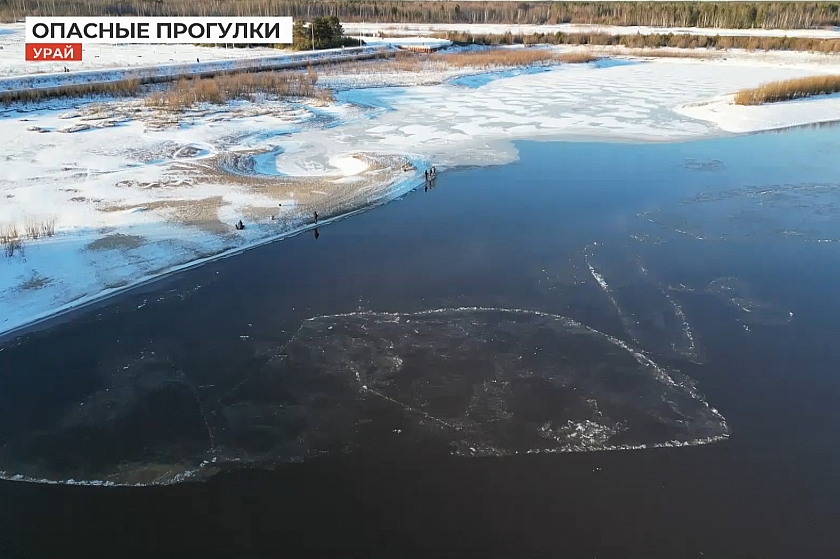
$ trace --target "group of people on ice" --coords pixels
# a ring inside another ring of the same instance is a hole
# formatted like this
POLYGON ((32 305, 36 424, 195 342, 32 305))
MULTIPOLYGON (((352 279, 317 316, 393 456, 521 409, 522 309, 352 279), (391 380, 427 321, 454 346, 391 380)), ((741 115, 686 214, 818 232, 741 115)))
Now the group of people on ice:
MULTIPOLYGON (((425 189, 428 190, 430 184, 436 177, 436 169, 433 165, 430 168, 424 171, 426 185, 425 189)), ((244 230, 245 226, 240 219, 235 225, 235 230, 244 230)), ((317 210, 313 214, 314 220, 314 224, 317 224, 319 216, 317 210)), ((275 220, 275 216, 271 214, 271 221, 275 220)), ((316 229, 316 239, 318 234, 316 229)), ((278 205, 282 207, 282 203, 278 205)))

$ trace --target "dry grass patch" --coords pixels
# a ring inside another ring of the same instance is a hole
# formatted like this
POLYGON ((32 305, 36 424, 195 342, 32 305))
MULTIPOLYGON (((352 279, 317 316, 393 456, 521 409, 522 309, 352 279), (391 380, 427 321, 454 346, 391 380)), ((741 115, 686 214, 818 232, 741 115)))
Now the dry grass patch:
POLYGON ((595 60, 595 56, 587 52, 565 53, 558 53, 543 49, 490 49, 485 50, 457 53, 441 53, 432 55, 431 59, 445 62, 449 67, 475 67, 482 68, 503 66, 508 67, 518 67, 544 63, 560 62, 565 63, 583 63, 595 60))
POLYGON ((599 58, 590 52, 586 51, 582 52, 575 52, 556 54, 553 59, 561 63, 574 64, 587 63, 595 61, 599 58))
POLYGON ((140 236, 116 233, 100 238, 86 245, 85 249, 92 251, 121 250, 129 250, 138 248, 146 242, 144 238, 140 236))
POLYGON ((10 240, 19 238, 19 231, 17 225, 14 223, 5 223, 0 225, 0 242, 4 243, 10 240))
POLYGON ((192 199, 158 200, 146 203, 127 205, 111 205, 97 207, 100 212, 114 212, 138 209, 160 212, 167 222, 197 228, 203 231, 215 234, 222 234, 230 232, 231 226, 221 222, 218 217, 218 210, 226 204, 221 196, 214 196, 206 198, 192 199))
POLYGON ((54 98, 79 97, 102 95, 117 97, 135 96, 140 92, 141 84, 137 78, 117 81, 68 85, 55 88, 34 88, 0 92, 0 102, 10 103, 17 102, 36 102, 54 98))
POLYGON ((35 274, 28 280, 20 284, 16 289, 19 291, 31 291, 40 289, 50 284, 52 280, 49 278, 41 276, 35 274))
POLYGON ((24 231, 26 236, 33 240, 36 240, 41 237, 51 237, 55 234, 56 218, 43 218, 29 217, 25 220, 24 227, 24 231))
POLYGON ((735 95, 735 104, 742 105, 758 105, 840 92, 840 75, 828 75, 824 76, 817 76, 787 80, 768 83, 753 89, 742 90, 735 95))
POLYGON ((699 59, 708 59, 721 58, 722 55, 712 51, 694 50, 666 50, 654 48, 643 48, 641 49, 626 49, 611 51, 619 54, 637 57, 654 58, 676 58, 699 59))
POLYGON ((3 241, 4 253, 9 258, 13 257, 16 253, 23 256, 24 252, 24 246, 23 239, 19 238, 14 238, 3 241))
POLYGON ((5 256, 10 258, 17 254, 24 256, 24 240, 23 236, 15 223, 0 224, 0 244, 2 244, 5 256))
POLYGON ((253 100, 260 95, 267 95, 279 97, 306 97, 332 101, 332 92, 316 87, 317 73, 311 68, 304 72, 270 72, 227 74, 209 78, 180 79, 167 90, 156 92, 146 98, 145 105, 149 107, 179 110, 190 108, 194 103, 208 103, 221 105, 229 101, 242 99, 253 100))
POLYGON ((494 48, 485 50, 468 52, 423 54, 406 51, 398 51, 393 59, 381 60, 348 61, 319 66, 319 72, 326 74, 402 73, 415 73, 425 71, 443 71, 454 68, 466 68, 480 70, 521 67, 543 64, 572 63, 588 63, 599 58, 589 51, 559 53, 546 49, 520 49, 494 48))

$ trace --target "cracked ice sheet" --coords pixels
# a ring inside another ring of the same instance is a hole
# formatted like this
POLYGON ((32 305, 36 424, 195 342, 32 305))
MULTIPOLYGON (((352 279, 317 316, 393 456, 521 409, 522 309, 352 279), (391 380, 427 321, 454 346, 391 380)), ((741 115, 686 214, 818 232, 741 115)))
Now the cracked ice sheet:
POLYGON ((410 444, 434 444, 462 457, 676 447, 711 443, 729 438, 729 428, 723 416, 708 404, 692 379, 664 367, 618 339, 561 316, 518 309, 490 308, 446 308, 409 314, 363 312, 308 318, 287 344, 272 349, 233 388, 217 389, 228 382, 221 376, 201 391, 196 371, 184 366, 165 340, 151 340, 138 356, 106 356, 89 371, 92 380, 83 391, 70 396, 61 410, 37 428, 21 421, 0 447, 0 478, 60 483, 141 485, 205 479, 219 470, 272 466, 365 447, 370 439, 369 425, 396 433, 410 444))

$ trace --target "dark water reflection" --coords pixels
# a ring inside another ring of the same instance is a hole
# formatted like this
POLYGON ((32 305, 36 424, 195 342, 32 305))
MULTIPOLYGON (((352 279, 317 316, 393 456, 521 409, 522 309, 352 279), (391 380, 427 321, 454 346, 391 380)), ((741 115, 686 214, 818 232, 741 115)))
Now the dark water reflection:
MULTIPOLYGON (((254 411, 259 403, 281 399, 270 383, 245 382, 265 374, 307 318, 359 311, 413 313, 442 308, 481 307, 530 310, 569 317, 645 352, 721 412, 732 432, 729 440, 701 446, 593 453, 469 458, 453 455, 451 441, 409 436, 411 416, 387 404, 351 421, 352 429, 303 462, 262 469, 227 468, 207 481, 147 488, 98 488, 3 482, 0 486, 0 552, 9 557, 32 551, 131 545, 136 548, 244 549, 283 552, 325 551, 342 556, 451 553, 458 556, 693 557, 831 557, 840 545, 840 450, 836 444, 840 382, 836 373, 839 299, 834 293, 840 266, 836 243, 819 240, 840 238, 835 212, 840 136, 835 128, 665 145, 522 143, 520 162, 509 166, 447 173, 401 201, 320 229, 321 236, 301 235, 169 278, 7 343, 0 354, 0 469, 45 477, 103 472, 128 484, 170 480, 212 458, 234 426, 247 424, 251 449, 277 437, 277 424, 289 429, 285 442, 298 441, 294 417, 277 423, 254 411)), ((466 393, 427 384, 414 404, 437 404, 466 393)), ((329 397, 316 403, 329 410, 329 397)))

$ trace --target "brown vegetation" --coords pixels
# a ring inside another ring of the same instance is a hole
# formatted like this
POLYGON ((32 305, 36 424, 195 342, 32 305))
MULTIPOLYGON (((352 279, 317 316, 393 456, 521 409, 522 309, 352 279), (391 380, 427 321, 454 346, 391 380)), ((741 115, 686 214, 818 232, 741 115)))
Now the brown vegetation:
POLYGON ((134 96, 140 92, 141 86, 140 81, 136 79, 94 83, 76 84, 53 88, 45 88, 41 89, 35 88, 0 92, 0 102, 12 103, 17 102, 36 102, 55 98, 97 96, 102 95, 116 97, 134 96))
POLYGON ((312 97, 324 100, 332 99, 331 92, 316 87, 317 73, 310 67, 307 72, 271 72, 228 74, 209 78, 197 78, 187 79, 183 78, 166 90, 152 93, 144 102, 150 107, 180 110, 190 107, 195 103, 223 104, 231 100, 242 99, 253 99, 259 95, 268 95, 282 97, 312 97))
POLYGON ((594 61, 596 57, 589 52, 569 53, 558 53, 543 49, 489 49, 487 50, 472 51, 457 53, 440 53, 432 55, 430 59, 444 62, 451 67, 472 67, 483 68, 503 66, 510 67, 519 67, 542 63, 560 62, 567 63, 582 63, 594 61))
POLYGON ((31 278, 25 281, 16 287, 16 291, 31 291, 40 289, 50 284, 52 280, 48 278, 34 274, 31 278))
POLYGON ((741 91, 735 95, 735 103, 739 105, 757 105, 840 92, 840 75, 826 75, 787 80, 768 83, 755 88, 741 91))
POLYGON ((352 61, 326 65, 319 67, 319 72, 334 74, 361 74, 369 72, 389 73, 418 72, 425 70, 444 70, 448 68, 469 68, 479 70, 506 67, 521 67, 539 64, 570 63, 584 63, 594 61, 598 57, 587 51, 559 53, 544 49, 504 49, 500 48, 483 50, 451 53, 443 52, 431 54, 424 54, 407 51, 400 51, 391 59, 380 61, 352 61))
POLYGON ((115 233, 100 238, 88 243, 85 247, 86 250, 94 251, 117 250, 130 250, 138 248, 144 245, 147 240, 140 236, 115 233))
POLYGON ((5 224, 0 224, 0 244, 3 244, 4 254, 8 257, 12 257, 16 252, 23 255, 24 251, 23 239, 21 237, 15 223, 7 223, 5 224))
POLYGON ((656 58, 680 58, 707 59, 718 58, 722 55, 712 51, 699 50, 679 50, 648 48, 642 48, 638 49, 624 49, 616 52, 622 55, 637 57, 656 58))
POLYGON ((761 37, 673 34, 648 34, 613 35, 605 33, 565 33, 548 34, 538 33, 529 35, 497 34, 474 35, 467 33, 437 33, 436 37, 449 39, 459 44, 504 45, 521 44, 549 44, 605 46, 619 45, 631 48, 656 47, 671 47, 689 49, 705 48, 710 49, 781 50, 806 51, 829 53, 840 53, 840 39, 825 39, 786 37, 761 37))
POLYGON ((41 235, 41 228, 39 223, 33 219, 27 219, 24 226, 24 230, 27 236, 28 236, 34 240, 37 240, 41 235))
POLYGON ((12 257, 17 253, 23 256, 24 252, 24 242, 27 237, 33 240, 36 240, 43 236, 52 237, 55 233, 56 218, 45 218, 41 219, 31 218, 27 218, 22 231, 18 228, 17 223, 8 223, 0 224, 0 244, 3 244, 4 254, 8 257, 12 257))
POLYGON ((309 0, 172 0, 161 1, 139 0, 63 0, 59 2, 45 2, 41 0, 7 0, 0 3, 0 18, 8 21, 30 15, 97 16, 110 15, 173 16, 177 15, 236 16, 288 15, 298 19, 309 19, 319 16, 336 16, 343 21, 423 23, 475 23, 554 24, 561 23, 736 28, 805 28, 836 25, 840 24, 840 5, 828 2, 623 2, 457 2, 382 0, 324 0, 316 2, 309 0))
POLYGON ((592 62, 598 59, 599 57, 587 51, 579 51, 577 52, 557 53, 553 58, 555 61, 567 64, 580 64, 592 62))
POLYGON ((51 237, 55 234, 55 218, 28 218, 25 224, 24 229, 27 236, 33 240, 36 240, 42 236, 51 237))
MULTIPOLYGON (((163 90, 152 93, 145 101, 148 106, 161 108, 182 109, 198 102, 221 103, 235 99, 250 99, 259 94, 287 97, 310 97, 325 101, 333 99, 330 91, 316 87, 317 73, 310 67, 306 72, 278 72, 232 73, 206 78, 181 79, 163 90)), ((0 92, 0 102, 10 103, 19 102, 36 102, 54 98, 71 98, 91 96, 127 97, 140 95, 143 89, 139 79, 128 79, 116 81, 71 85, 53 88, 16 90, 0 92)))

